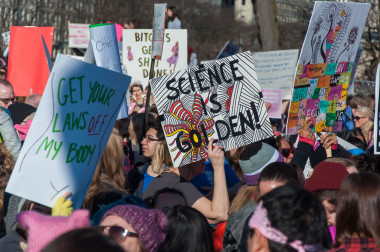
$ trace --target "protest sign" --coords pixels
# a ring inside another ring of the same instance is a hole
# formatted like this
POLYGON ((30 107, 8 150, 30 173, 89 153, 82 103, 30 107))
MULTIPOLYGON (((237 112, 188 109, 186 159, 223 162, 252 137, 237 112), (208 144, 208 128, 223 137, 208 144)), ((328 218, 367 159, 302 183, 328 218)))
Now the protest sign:
MULTIPOLYGON (((151 60, 152 47, 151 43, 152 39, 152 31, 148 29, 125 29, 123 32, 123 65, 126 67, 128 75, 132 76, 132 83, 136 81, 141 82, 144 88, 148 85, 151 60)), ((159 77, 171 73, 175 71, 182 70, 187 68, 187 30, 165 30, 165 46, 162 53, 162 60, 155 60, 155 67, 153 77, 159 77)))
POLYGON ((378 64, 376 77, 375 86, 375 107, 374 126, 374 153, 376 154, 380 154, 380 133, 379 128, 380 114, 380 107, 379 109, 380 103, 379 101, 380 97, 380 87, 379 89, 380 83, 380 64, 378 64))
POLYGON ((72 191, 72 200, 76 209, 80 207, 92 180, 93 174, 108 140, 127 89, 126 83, 130 82, 130 77, 73 59, 67 56, 59 55, 52 70, 44 93, 27 137, 13 171, 6 190, 8 192, 47 206, 52 207, 59 196, 68 191, 72 191))
POLYGON ((283 94, 281 89, 272 89, 262 88, 261 90, 262 92, 264 101, 267 102, 271 104, 271 106, 267 111, 270 118, 281 118, 282 98, 283 94))
POLYGON ((166 11, 167 5, 166 3, 164 4, 154 4, 153 28, 152 39, 152 52, 151 54, 152 58, 161 59, 164 41, 165 24, 166 16, 166 11))
MULTIPOLYGON (((90 25, 91 42, 96 63, 96 65, 119 73, 122 73, 121 63, 119 53, 115 24, 113 23, 107 23, 103 24, 90 25)), ((128 107, 125 98, 120 110, 117 118, 119 119, 128 117, 128 107)), ((128 87, 130 83, 123 83, 128 87)))
POLYGON ((179 167, 199 160, 208 156, 207 147, 210 137, 217 139, 217 145, 223 146, 226 151, 242 146, 273 136, 273 132, 261 93, 250 52, 246 52, 214 61, 201 67, 197 66, 151 80, 151 85, 159 113, 174 166, 179 167))
POLYGON ((68 25, 69 41, 69 48, 87 48, 88 45, 90 41, 90 37, 89 24, 71 23, 69 21, 68 25))
POLYGON ((313 121, 313 130, 316 132, 322 132, 323 127, 338 133, 342 128, 342 115, 343 111, 346 107, 346 101, 350 78, 362 33, 369 10, 370 4, 364 3, 322 2, 315 2, 310 24, 303 44, 296 70, 293 95, 291 102, 287 126, 287 135, 296 134, 297 131, 305 126, 307 121, 313 121))
POLYGON ((293 50, 285 50, 262 52, 253 53, 252 57, 253 57, 255 68, 261 88, 282 89, 283 91, 283 100, 290 100, 292 97, 292 93, 294 77, 295 70, 298 58, 299 49, 295 49, 293 50))
POLYGON ((239 47, 238 46, 234 44, 229 41, 228 41, 219 53, 216 59, 220 59, 226 57, 231 56, 239 52, 239 47))
POLYGON ((8 46, 10 41, 10 31, 2 33, 1 34, 4 45, 8 46))
POLYGON ((12 85, 16 96, 27 96, 32 93, 42 94, 43 92, 49 76, 49 68, 46 59, 45 52, 41 36, 42 35, 51 56, 54 27, 25 27, 11 26, 11 32, 10 49, 8 63, 9 61, 8 72, 8 80, 12 85))

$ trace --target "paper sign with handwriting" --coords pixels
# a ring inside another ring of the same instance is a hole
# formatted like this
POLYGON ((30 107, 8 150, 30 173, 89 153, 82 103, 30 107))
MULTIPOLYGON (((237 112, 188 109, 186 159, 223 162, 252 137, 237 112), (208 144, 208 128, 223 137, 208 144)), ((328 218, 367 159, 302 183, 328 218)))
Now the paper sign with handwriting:
POLYGON ((80 208, 92 180, 93 174, 109 138, 119 110, 126 93, 127 87, 125 83, 130 82, 130 77, 111 71, 59 54, 51 73, 38 109, 5 191, 47 206, 52 207, 58 197, 68 191, 72 191, 72 197, 75 209, 80 208))
POLYGON ((255 68, 259 81, 261 88, 282 89, 283 91, 283 95, 282 99, 286 100, 290 100, 292 97, 292 93, 294 77, 295 70, 298 58, 299 49, 293 50, 285 50, 262 52, 253 53, 252 57, 253 57, 255 68))
POLYGON ((262 92, 264 101, 271 104, 270 108, 267 111, 270 118, 281 118, 282 100, 282 90, 280 89, 273 89, 261 88, 262 92))
POLYGON ((165 3, 163 4, 154 4, 154 9, 153 26, 152 47, 152 57, 154 58, 161 59, 162 52, 164 41, 165 22, 166 18, 166 12, 167 4, 165 3))
POLYGON ((250 51, 238 54, 208 63, 200 67, 198 66, 160 77, 151 80, 151 85, 159 113, 162 119, 162 124, 174 166, 179 167, 208 157, 208 142, 211 137, 217 140, 217 145, 223 146, 226 151, 242 146, 273 136, 273 130, 271 126, 255 71, 250 51))
POLYGON ((68 24, 69 42, 69 48, 87 48, 88 44, 89 44, 90 38, 89 24, 71 23, 68 24))
POLYGON ((316 1, 307 32, 300 55, 295 74, 293 98, 290 106, 294 108, 290 113, 288 117, 287 134, 296 134, 298 130, 304 128, 307 122, 312 121, 314 132, 320 132, 325 128, 338 132, 342 130, 342 120, 341 113, 346 107, 346 101, 348 89, 355 59, 370 5, 369 3, 322 2, 316 1), (307 105, 306 110, 297 110, 295 104, 303 102, 305 99, 307 105), (306 87, 308 89, 306 97, 299 96, 306 87), (329 104, 326 110, 327 101, 329 104))

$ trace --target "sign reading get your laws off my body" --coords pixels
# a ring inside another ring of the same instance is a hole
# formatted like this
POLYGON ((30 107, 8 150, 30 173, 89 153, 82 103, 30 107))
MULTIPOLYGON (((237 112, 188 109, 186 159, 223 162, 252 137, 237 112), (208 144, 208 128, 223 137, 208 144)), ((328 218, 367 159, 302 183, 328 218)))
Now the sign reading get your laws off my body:
POLYGON ((207 146, 210 138, 218 139, 216 145, 223 146, 226 151, 242 146, 273 136, 273 132, 261 93, 250 52, 242 53, 211 62, 151 80, 151 85, 159 113, 162 119, 162 124, 174 166, 179 167, 208 157, 207 146))
POLYGON ((72 199, 76 209, 80 207, 90 185, 95 169, 109 138, 118 113, 125 96, 130 77, 67 57, 68 56, 59 55, 52 70, 36 115, 13 171, 6 190, 8 192, 47 206, 52 207, 59 196, 68 191, 72 191, 72 199))
MULTIPOLYGON (((135 81, 140 81, 145 88, 148 85, 152 51, 152 30, 146 29, 125 29, 123 32, 123 65, 126 67, 128 75, 132 76, 132 83, 135 81)), ((187 68, 187 30, 165 30, 164 43, 161 60, 156 60, 154 70, 153 77, 158 77, 172 73, 176 71, 182 70, 187 68)))

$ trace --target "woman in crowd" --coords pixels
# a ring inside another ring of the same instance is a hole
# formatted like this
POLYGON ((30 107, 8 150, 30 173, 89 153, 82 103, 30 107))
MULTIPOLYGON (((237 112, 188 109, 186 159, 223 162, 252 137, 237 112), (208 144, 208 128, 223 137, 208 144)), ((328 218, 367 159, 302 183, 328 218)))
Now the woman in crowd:
POLYGON ((176 6, 170 6, 168 9, 167 13, 168 17, 167 28, 170 29, 181 29, 181 20, 178 14, 178 11, 176 6))
POLYGON ((371 108, 367 107, 359 107, 354 113, 355 128, 360 128, 364 136, 366 144, 367 144, 367 148, 373 145, 373 134, 374 116, 374 112, 371 108))
POLYGON ((198 162, 185 166, 174 168, 172 164, 168 148, 166 144, 164 134, 160 122, 158 121, 150 126, 142 143, 144 156, 153 159, 146 170, 146 174, 143 181, 139 184, 139 193, 145 201, 149 201, 154 196, 156 192, 166 187, 175 189, 179 191, 184 195, 187 205, 192 207, 203 213, 210 223, 218 223, 227 219, 229 207, 229 200, 224 169, 224 154, 221 147, 217 146, 213 146, 213 139, 209 139, 208 150, 209 158, 214 169, 214 191, 211 201, 202 195, 189 181, 195 174, 189 174, 192 170, 191 166, 194 165, 198 166, 198 162))
POLYGON ((110 236, 117 241, 120 246, 127 252, 155 252, 164 240, 167 232, 168 224, 168 219, 162 211, 155 209, 150 210, 132 205, 119 205, 112 208, 105 213, 100 223, 100 227, 104 232, 105 234, 110 236))
POLYGON ((158 252, 175 252, 179 251, 188 252, 214 252, 214 248, 212 238, 212 230, 204 216, 198 211, 192 208, 184 206, 176 206, 167 213, 169 224, 169 226, 166 238, 159 248, 158 252))
POLYGON ((376 174, 367 172, 349 174, 343 182, 340 190, 336 216, 336 241, 334 245, 337 250, 335 251, 380 251, 380 176, 376 174))

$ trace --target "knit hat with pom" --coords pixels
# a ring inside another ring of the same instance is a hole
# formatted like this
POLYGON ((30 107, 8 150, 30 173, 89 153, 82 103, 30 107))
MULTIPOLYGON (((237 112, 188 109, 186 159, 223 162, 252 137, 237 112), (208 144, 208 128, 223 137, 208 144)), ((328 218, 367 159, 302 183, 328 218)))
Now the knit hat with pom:
POLYGON ((137 206, 131 205, 118 205, 107 211, 104 215, 102 219, 103 220, 108 216, 115 215, 120 217, 130 224, 139 236, 142 245, 147 252, 155 252, 164 240, 168 229, 168 220, 166 216, 162 211, 154 209, 145 209, 137 206))

